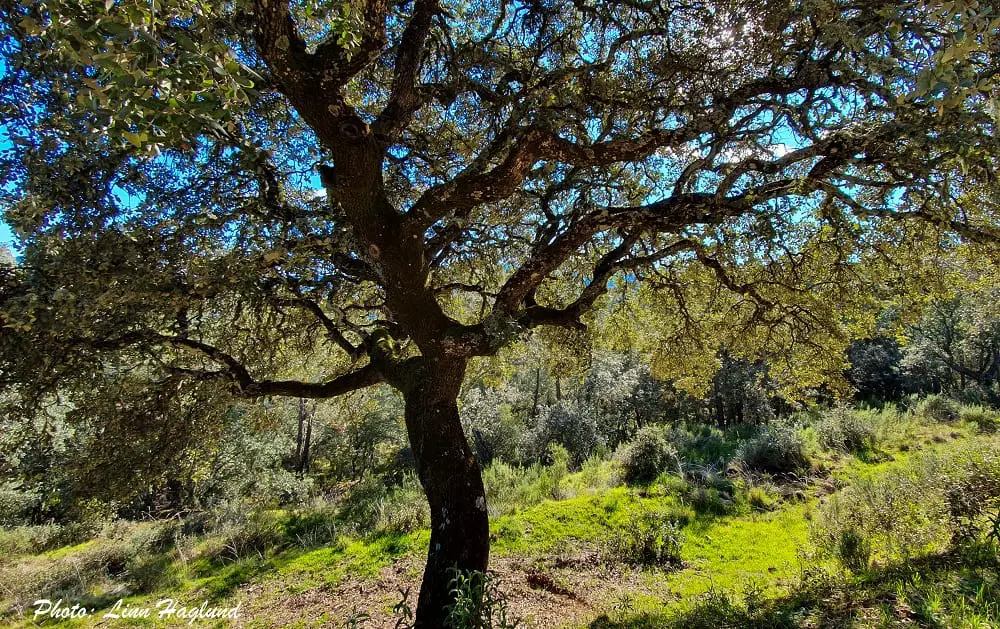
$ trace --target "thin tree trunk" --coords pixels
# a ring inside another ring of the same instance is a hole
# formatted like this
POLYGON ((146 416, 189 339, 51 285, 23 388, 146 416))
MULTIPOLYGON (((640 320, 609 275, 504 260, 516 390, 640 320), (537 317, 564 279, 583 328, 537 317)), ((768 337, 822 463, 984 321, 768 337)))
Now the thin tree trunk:
POLYGON ((440 629, 445 626, 447 607, 452 601, 449 585, 453 568, 465 571, 485 571, 488 563, 489 549, 489 529, 484 487, 479 465, 462 430, 457 404, 457 398, 465 370, 465 360, 423 359, 404 390, 406 426, 420 481, 425 491, 431 510, 431 535, 426 566, 417 605, 415 627, 422 629, 440 629))
POLYGON ((310 455, 311 433, 311 414, 307 416, 306 423, 307 421, 305 436, 302 451, 302 456, 300 466, 300 475, 303 476, 309 472, 310 466, 310 455))
POLYGON ((305 416, 305 398, 299 398, 298 415, 298 421, 295 456, 295 463, 297 468, 301 470, 303 436, 303 428, 305 416))
POLYGON ((530 418, 536 417, 538 413, 538 409, 540 398, 541 367, 536 367, 536 374, 533 398, 532 410, 531 411, 530 418))

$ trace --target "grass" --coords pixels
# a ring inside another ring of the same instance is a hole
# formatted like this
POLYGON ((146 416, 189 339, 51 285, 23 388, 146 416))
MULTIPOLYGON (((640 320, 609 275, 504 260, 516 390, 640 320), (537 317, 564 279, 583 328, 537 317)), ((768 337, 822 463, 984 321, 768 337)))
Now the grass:
MULTIPOLYGON (((807 476, 794 481, 759 473, 727 478, 723 462, 757 433, 749 429, 688 429, 677 449, 688 464, 683 477, 670 470, 645 486, 622 486, 620 464, 611 459, 589 459, 578 472, 508 466, 487 472, 498 500, 491 523, 493 557, 532 561, 606 548, 606 541, 648 513, 678 524, 681 565, 633 566, 612 556, 604 557, 642 586, 629 595, 613 579, 601 584, 586 627, 839 626, 991 626, 999 623, 996 544, 937 545, 906 562, 876 549, 881 560, 866 570, 849 570, 816 549, 809 530, 830 501, 829 492, 893 477, 927 455, 946 456, 998 438, 983 428, 985 409, 960 410, 957 418, 934 409, 945 421, 892 411, 868 412, 849 419, 873 424, 863 448, 822 448, 811 424, 802 433, 811 466, 807 476)), ((60 548, 50 548, 57 531, 0 531, 0 547, 11 551, 0 562, 0 621, 13 626, 30 626, 30 615, 19 617, 11 606, 27 584, 86 600, 103 611, 120 598, 131 605, 149 605, 164 597, 224 606, 244 600, 249 586, 258 593, 251 626, 270 626, 266 610, 280 608, 292 596, 375 582, 386 567, 407 558, 405 579, 415 580, 430 537, 418 515, 396 518, 401 509, 416 514, 411 491, 393 493, 373 492, 374 509, 360 503, 372 528, 364 535, 329 506, 298 512, 272 512, 253 519, 225 521, 198 535, 183 535, 177 525, 150 523, 116 525, 87 540, 72 539, 60 548)), ((95 627, 102 611, 88 619, 64 624, 95 627)), ((163 625, 158 620, 120 621, 126 626, 163 625)), ((383 596, 375 604, 386 614, 391 606, 383 596)), ((321 619, 301 620, 298 626, 315 626, 321 619)), ((608 570, 581 566, 579 570, 608 570)))

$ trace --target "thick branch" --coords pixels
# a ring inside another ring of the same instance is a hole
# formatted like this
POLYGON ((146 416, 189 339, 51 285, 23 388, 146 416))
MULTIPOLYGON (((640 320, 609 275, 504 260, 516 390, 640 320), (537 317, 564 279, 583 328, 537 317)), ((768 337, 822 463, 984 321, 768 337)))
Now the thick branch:
POLYGON ((639 237, 626 237, 621 244, 602 256, 595 266, 589 282, 574 301, 562 308, 550 308, 531 303, 517 319, 519 324, 528 327, 536 327, 540 325, 555 325, 574 328, 584 328, 580 318, 591 308, 598 298, 607 293, 612 276, 619 271, 653 264, 666 258, 694 247, 695 243, 688 239, 682 239, 649 255, 637 256, 628 256, 629 252, 637 241, 639 237))
POLYGON ((412 15, 399 43, 394 70, 394 80, 388 104, 373 125, 375 134, 384 144, 389 144, 409 122, 414 113, 425 103, 429 92, 420 90, 417 85, 420 67, 433 17, 440 8, 437 0, 416 0, 412 15))
MULTIPOLYGON (((247 383, 237 381, 232 393, 238 397, 251 398, 274 396, 325 399, 342 395, 383 382, 383 377, 372 364, 333 378, 324 382, 316 383, 289 380, 279 381, 266 380, 258 382, 254 381, 247 383)), ((174 375, 194 380, 234 382, 233 372, 225 370, 210 371, 171 367, 170 372, 174 375)))
POLYGON ((330 318, 323 310, 320 305, 311 300, 304 298, 297 298, 293 299, 282 300, 282 303, 299 307, 304 309, 312 314, 323 326, 327 333, 327 337, 333 341, 353 359, 355 360, 361 357, 365 352, 364 347, 357 347, 351 344, 344 335, 337 323, 330 318))
POLYGON ((195 340, 151 332, 129 332, 119 338, 99 341, 76 340, 76 344, 86 344, 96 349, 116 349, 145 344, 167 345, 195 350, 223 366, 221 370, 203 370, 175 367, 167 367, 172 374, 198 380, 218 380, 232 383, 234 395, 253 398, 270 395, 316 398, 329 398, 382 382, 383 376, 376 366, 371 364, 320 383, 313 383, 289 380, 255 380, 243 364, 229 354, 213 346, 195 340))
MULTIPOLYGON (((613 140, 586 145, 564 138, 554 131, 536 125, 514 132, 500 142, 494 142, 460 175, 425 192, 408 213, 408 233, 421 235, 432 225, 450 212, 459 214, 471 207, 508 198, 518 190, 538 161, 553 161, 580 167, 592 167, 645 159, 661 148, 676 148, 707 133, 716 133, 728 124, 734 113, 750 99, 767 94, 782 96, 805 90, 838 85, 841 81, 813 62, 802 65, 794 77, 767 77, 753 81, 727 94, 715 94, 713 104, 687 124, 673 129, 654 129, 637 138, 613 140), (499 158, 504 148, 508 150, 502 161, 490 170, 482 172, 481 166, 499 158)), ((511 119, 505 128, 516 127, 519 121, 511 119)))

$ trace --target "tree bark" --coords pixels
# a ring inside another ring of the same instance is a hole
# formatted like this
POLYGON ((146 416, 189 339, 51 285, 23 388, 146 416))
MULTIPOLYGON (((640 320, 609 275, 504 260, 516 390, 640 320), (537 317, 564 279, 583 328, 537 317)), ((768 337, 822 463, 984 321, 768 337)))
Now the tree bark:
POLYGON ((462 429, 457 404, 457 399, 465 371, 465 359, 423 358, 410 376, 404 390, 406 426, 419 478, 429 502, 432 528, 427 560, 417 605, 415 628, 440 629, 445 626, 447 606, 452 602, 449 585, 452 567, 464 571, 485 571, 488 563, 489 549, 489 530, 485 494, 480 467, 462 429))

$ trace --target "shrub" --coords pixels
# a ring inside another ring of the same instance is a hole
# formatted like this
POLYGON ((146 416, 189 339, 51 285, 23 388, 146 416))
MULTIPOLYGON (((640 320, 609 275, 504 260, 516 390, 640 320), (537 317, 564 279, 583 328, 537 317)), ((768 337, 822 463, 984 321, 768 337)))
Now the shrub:
POLYGON ((383 481, 373 476, 368 476, 353 486, 342 500, 338 514, 338 520, 360 532, 365 532, 374 530, 378 522, 383 504, 389 493, 389 489, 383 481))
POLYGON ((868 555, 879 554, 883 559, 904 560, 945 549, 960 537, 988 533, 987 514, 1000 506, 1000 443, 987 443, 978 446, 952 450, 942 455, 930 454, 915 457, 902 466, 891 468, 878 476, 856 479, 849 487, 830 497, 814 521, 813 535, 821 549, 839 558, 847 567, 864 565, 868 555))
POLYGON ((560 444, 551 444, 548 449, 547 458, 551 461, 550 465, 544 468, 540 476, 541 492, 545 497, 559 499, 564 497, 561 486, 569 471, 570 452, 560 444))
POLYGON ((378 531, 397 532, 404 533, 413 531, 430 525, 430 510, 424 493, 415 474, 409 473, 404 478, 401 484, 391 490, 382 503, 377 525, 378 531))
POLYGON ((844 406, 837 406, 824 413, 815 427, 820 443, 824 448, 848 452, 856 452, 870 450, 874 450, 878 442, 876 431, 874 413, 870 411, 853 410, 844 406))
POLYGON ((269 550, 282 546, 285 540, 282 528, 276 518, 262 512, 253 512, 240 523, 231 525, 224 531, 225 539, 223 551, 223 557, 232 561, 239 561, 254 556, 263 557, 269 550))
POLYGON ((0 526, 7 526, 26 525, 31 521, 30 513, 38 508, 41 501, 36 494, 19 490, 8 483, 0 487, 0 526))
POLYGON ((330 544, 336 541, 338 528, 335 520, 336 516, 335 508, 323 506, 316 509, 294 512, 283 522, 284 536, 291 542, 303 549, 309 549, 330 544))
POLYGON ((959 418, 959 412, 960 408, 957 402, 947 397, 940 395, 930 395, 917 403, 914 410, 916 414, 935 421, 942 422, 953 422, 959 418))
POLYGON ((717 466, 711 465, 692 466, 685 472, 684 477, 686 481, 683 491, 683 496, 698 513, 706 513, 716 515, 723 515, 731 512, 735 506, 734 498, 736 493, 736 488, 732 479, 728 478, 717 466))
POLYGON ((751 509, 757 511, 773 511, 777 506, 778 500, 773 493, 765 487, 758 485, 751 485, 746 492, 746 500, 751 509))
POLYGON ((841 564, 855 572, 859 572, 868 569, 872 550, 870 541, 864 534, 854 527, 848 527, 839 531, 836 543, 836 555, 841 564))
POLYGON ((607 558, 629 564, 647 566, 665 566, 678 567, 682 564, 681 551, 683 535, 677 522, 671 517, 671 513, 660 510, 649 510, 643 509, 625 523, 623 527, 616 529, 605 539, 604 550, 607 558))
POLYGON ((537 463, 528 467, 514 466, 501 461, 495 462, 484 470, 483 475, 489 513, 493 516, 514 512, 518 509, 534 505, 553 497, 553 492, 561 491, 562 480, 565 475, 568 456, 563 448, 555 445, 556 451, 561 460, 553 466, 546 467, 537 463))
POLYGON ((610 488, 617 486, 621 483, 623 474, 621 467, 617 461, 605 459, 595 454, 586 460, 581 467, 579 474, 568 479, 563 484, 565 490, 577 495, 581 493, 610 488))
POLYGON ((988 433, 996 432, 1000 424, 1000 413, 992 409, 979 405, 973 406, 962 406, 959 412, 959 417, 962 421, 975 424, 981 432, 988 433))
POLYGON ((570 402, 562 401, 550 407, 541 409, 537 424, 530 438, 530 451, 537 460, 545 459, 551 445, 558 444, 564 447, 570 456, 570 464, 575 468, 588 458, 602 442, 596 418, 592 413, 584 411, 581 406, 570 402))
POLYGON ((470 437, 479 459, 485 465, 495 460, 514 461, 518 454, 518 448, 523 428, 514 417, 503 392, 493 389, 483 390, 473 387, 463 396, 462 419, 466 432, 470 437))
POLYGON ((67 524, 48 524, 32 526, 20 526, 7 529, 0 529, 0 556, 7 558, 15 557, 21 555, 30 555, 37 554, 65 546, 74 545, 81 543, 91 538, 96 531, 95 526, 91 524, 77 523, 67 524))
POLYGON ((149 592, 164 585, 171 575, 169 568, 170 555, 155 552, 165 545, 164 539, 176 528, 176 523, 160 523, 120 527, 121 538, 99 538, 80 550, 55 558, 33 557, 0 566, 0 597, 11 603, 14 610, 21 611, 34 600, 45 598, 53 600, 60 598, 76 601, 88 607, 97 604, 90 601, 107 589, 109 583, 116 583, 123 593, 149 592))
POLYGON ((635 437, 620 448, 616 454, 616 458, 621 462, 624 480, 630 484, 643 484, 651 482, 661 473, 677 462, 678 458, 677 450, 668 440, 665 430, 658 426, 646 426, 638 431, 635 437))
POLYGON ((737 466, 749 470, 779 474, 794 473, 808 467, 809 461, 805 451, 804 441, 795 426, 782 423, 774 423, 762 427, 758 435, 740 445, 735 454, 733 463, 737 466))

